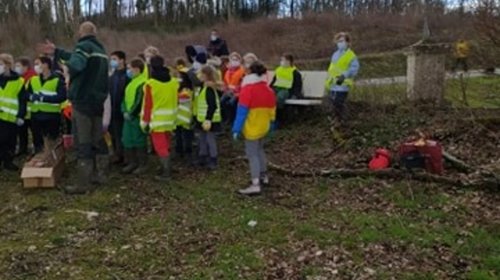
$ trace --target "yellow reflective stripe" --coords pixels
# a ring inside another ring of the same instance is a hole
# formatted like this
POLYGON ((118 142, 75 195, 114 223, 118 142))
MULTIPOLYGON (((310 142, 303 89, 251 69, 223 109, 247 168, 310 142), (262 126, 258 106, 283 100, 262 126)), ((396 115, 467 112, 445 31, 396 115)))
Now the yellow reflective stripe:
POLYGON ((178 114, 177 119, 183 121, 187 123, 190 123, 191 122, 190 118, 189 118, 185 116, 179 115, 178 114))
POLYGON ((44 95, 50 96, 54 96, 57 95, 57 92, 44 89, 42 89, 38 92, 41 93, 44 95))
POLYGON ((178 108, 180 111, 185 111, 183 112, 191 113, 191 111, 189 107, 180 105, 178 108))
POLYGON ((164 116, 172 115, 176 113, 176 110, 172 109, 159 109, 161 110, 157 110, 153 112, 153 115, 164 116))
POLYGON ((17 110, 9 108, 3 106, 1 107, 0 108, 0 112, 3 112, 16 116, 18 112, 17 110))
POLYGON ((35 101, 34 104, 39 105, 44 105, 51 106, 55 107, 60 108, 60 104, 58 103, 49 103, 45 102, 35 101))
POLYGON ((2 97, 0 97, 0 102, 3 102, 14 105, 18 105, 18 99, 14 98, 2 97))
POLYGON ((158 127, 166 125, 174 125, 174 121, 152 121, 150 124, 150 128, 153 128, 151 129, 158 127))

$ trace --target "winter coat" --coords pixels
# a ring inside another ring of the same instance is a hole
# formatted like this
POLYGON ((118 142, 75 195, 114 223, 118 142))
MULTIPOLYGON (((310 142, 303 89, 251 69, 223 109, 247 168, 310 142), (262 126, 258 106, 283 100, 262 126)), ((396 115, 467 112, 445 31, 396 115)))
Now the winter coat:
POLYGON ((84 114, 92 116, 97 115, 101 116, 103 113, 104 102, 108 94, 108 57, 104 48, 100 42, 98 42, 95 36, 85 36, 79 40, 73 52, 68 52, 58 48, 55 53, 56 61, 60 59, 64 60, 69 70, 70 80, 70 84, 68 97, 71 102, 74 109, 84 114))

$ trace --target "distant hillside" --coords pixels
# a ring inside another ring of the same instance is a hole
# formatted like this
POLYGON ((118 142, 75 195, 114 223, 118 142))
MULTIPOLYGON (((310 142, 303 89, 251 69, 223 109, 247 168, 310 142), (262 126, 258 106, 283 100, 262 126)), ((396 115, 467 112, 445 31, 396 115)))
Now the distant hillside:
MULTIPOLYGON (((207 44, 211 28, 216 27, 227 41, 231 50, 241 52, 253 52, 270 64, 274 64, 283 52, 292 52, 304 67, 309 68, 322 67, 325 58, 329 56, 333 49, 332 36, 337 32, 346 30, 352 33, 354 41, 353 46, 359 54, 369 54, 394 51, 401 51, 421 38, 423 22, 421 17, 406 15, 373 15, 367 16, 359 15, 353 18, 331 14, 307 15, 301 19, 260 19, 250 22, 239 22, 214 26, 207 26, 188 33, 178 34, 148 31, 149 27, 145 27, 143 31, 120 31, 109 29, 101 29, 99 35, 109 51, 120 49, 125 51, 131 56, 138 54, 148 45, 157 46, 170 62, 177 56, 183 55, 184 46, 190 44, 207 44)), ((56 43, 70 47, 73 41, 71 30, 42 31, 36 24, 24 21, 9 21, 0 31, 0 50, 11 52, 15 55, 35 55, 35 44, 43 39, 48 33, 56 43)), ((460 37, 475 40, 476 61, 490 61, 499 57, 487 50, 485 45, 477 41, 473 20, 455 15, 429 16, 430 29, 437 41, 452 42, 460 37)))

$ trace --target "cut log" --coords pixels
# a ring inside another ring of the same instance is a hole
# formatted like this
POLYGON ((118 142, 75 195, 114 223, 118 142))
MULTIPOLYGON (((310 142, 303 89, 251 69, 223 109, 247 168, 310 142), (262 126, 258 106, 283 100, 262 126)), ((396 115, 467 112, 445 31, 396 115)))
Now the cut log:
POLYGON ((473 171, 474 168, 473 168, 469 165, 468 164, 445 151, 443 151, 443 158, 447 161, 454 167, 458 170, 467 173, 473 171))
POLYGON ((406 170, 392 169, 388 169, 375 171, 367 169, 336 169, 320 170, 309 172, 291 170, 282 166, 269 162, 268 164, 269 168, 279 173, 295 177, 317 177, 340 178, 349 178, 360 177, 364 178, 371 177, 385 179, 409 179, 426 182, 430 182, 444 184, 459 187, 465 187, 486 186, 496 188, 500 188, 500 181, 495 177, 485 177, 477 179, 473 179, 450 177, 421 172, 411 172, 406 170))

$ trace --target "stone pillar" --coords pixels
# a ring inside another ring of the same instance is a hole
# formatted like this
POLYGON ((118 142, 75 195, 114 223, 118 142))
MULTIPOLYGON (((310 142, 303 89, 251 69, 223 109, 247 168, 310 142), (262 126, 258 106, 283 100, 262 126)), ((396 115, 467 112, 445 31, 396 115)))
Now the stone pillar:
POLYGON ((445 82, 445 55, 449 49, 449 45, 445 44, 428 44, 422 43, 411 46, 407 54, 407 98, 411 101, 424 101, 436 103, 440 103, 444 100, 445 82))

